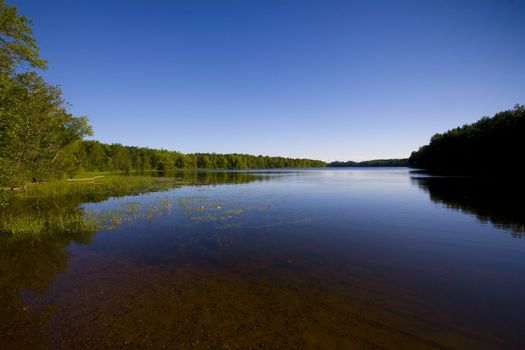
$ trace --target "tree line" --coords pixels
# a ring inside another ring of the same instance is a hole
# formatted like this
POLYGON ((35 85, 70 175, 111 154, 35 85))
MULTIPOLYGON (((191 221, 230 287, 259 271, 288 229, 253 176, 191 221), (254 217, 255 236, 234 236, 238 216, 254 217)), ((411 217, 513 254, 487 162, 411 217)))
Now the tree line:
POLYGON ((91 135, 92 131, 86 117, 75 116, 68 112, 67 104, 59 87, 48 84, 37 72, 46 69, 48 63, 40 57, 40 52, 33 34, 30 20, 19 14, 16 7, 6 4, 4 0, 0 0, 0 196, 3 196, 1 189, 12 188, 28 182, 38 182, 53 178, 61 178, 79 170, 163 170, 193 168, 216 169, 272 168, 291 167, 325 167, 325 162, 306 159, 254 156, 243 154, 222 154, 206 153, 188 154, 137 147, 128 147, 117 144, 109 145, 94 141, 84 141, 85 137, 91 135))
POLYGON ((429 144, 412 153, 409 159, 409 166, 417 168, 421 168, 437 172, 472 174, 495 173, 516 174, 521 166, 519 160, 523 158, 523 142, 525 135, 525 106, 517 105, 512 109, 497 113, 492 118, 484 117, 474 123, 464 125, 441 134, 435 134, 431 139, 429 144))
POLYGON ((327 164, 322 161, 307 159, 264 156, 257 156, 245 154, 228 154, 202 153, 184 154, 179 152, 131 146, 124 146, 120 144, 106 144, 96 141, 82 141, 73 152, 76 163, 73 168, 89 171, 125 171, 134 170, 145 171, 152 170, 167 171, 179 169, 245 169, 268 168, 294 168, 323 167, 327 164))
POLYGON ((92 134, 85 117, 76 117, 69 113, 60 88, 49 84, 34 70, 46 69, 47 62, 40 58, 39 49, 33 37, 30 20, 20 15, 15 7, 7 5, 4 1, 0 0, 0 188, 15 186, 28 180, 47 178, 61 173, 66 162, 68 150, 85 136, 92 134))
POLYGON ((406 157, 401 159, 378 159, 358 162, 352 161, 335 161, 327 164, 328 167, 404 167, 408 166, 408 160, 406 157))

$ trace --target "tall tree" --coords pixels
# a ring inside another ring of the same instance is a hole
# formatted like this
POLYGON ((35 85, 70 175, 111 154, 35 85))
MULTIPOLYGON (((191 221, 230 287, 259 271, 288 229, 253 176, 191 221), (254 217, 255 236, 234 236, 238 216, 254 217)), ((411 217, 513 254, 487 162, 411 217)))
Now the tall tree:
POLYGON ((41 69, 46 68, 46 62, 39 57, 39 50, 32 33, 30 20, 18 14, 17 9, 0 0, 0 169, 0 187, 19 185, 29 180, 37 181, 62 174, 64 164, 72 162, 62 162, 68 150, 85 136, 90 134, 91 130, 85 117, 76 117, 68 113, 60 88, 48 84, 30 68, 41 69))
POLYGON ((25 63, 35 68, 46 69, 46 61, 40 58, 39 51, 36 41, 32 36, 31 21, 25 17, 18 14, 16 7, 7 5, 4 0, 0 0, 0 70, 3 72, 11 72, 21 64, 25 63))
POLYGON ((441 134, 435 134, 431 139, 429 144, 412 153, 409 159, 410 166, 439 172, 469 174, 501 174, 518 176, 521 172, 521 160, 523 156, 523 141, 525 133, 525 105, 516 105, 513 109, 496 113, 492 118, 484 117, 474 123, 453 129, 441 134))

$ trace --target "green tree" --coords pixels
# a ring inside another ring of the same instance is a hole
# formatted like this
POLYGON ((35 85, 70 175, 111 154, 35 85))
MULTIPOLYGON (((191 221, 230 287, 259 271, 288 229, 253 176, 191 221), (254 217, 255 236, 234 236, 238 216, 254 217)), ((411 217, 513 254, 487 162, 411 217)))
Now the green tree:
POLYGON ((520 172, 523 144, 523 140, 525 133, 525 106, 517 105, 512 109, 496 113, 492 118, 484 117, 474 123, 461 126, 433 136, 428 145, 420 147, 418 151, 412 152, 409 161, 410 166, 430 170, 435 172, 467 174, 501 174, 517 176, 520 172))
POLYGON ((37 181, 51 177, 64 175, 64 166, 74 164, 66 153, 74 149, 73 144, 92 132, 85 118, 75 117, 68 112, 60 88, 47 84, 37 73, 24 69, 28 67, 44 69, 47 63, 39 57, 39 50, 33 37, 29 19, 19 15, 15 7, 6 5, 4 1, 0 0, 0 164, 2 169, 0 173, 0 186, 3 188, 7 186, 11 187, 22 184, 28 180, 37 181))
POLYGON ((35 68, 45 69, 47 62, 39 57, 39 49, 34 38, 32 36, 31 21, 25 17, 18 14, 16 7, 5 4, 4 0, 0 0, 0 70, 2 73, 11 72, 21 64, 26 63, 35 68))
POLYGON ((0 89, 0 146, 0 157, 6 160, 14 168, 21 178, 41 180, 53 175, 59 160, 70 144, 91 133, 85 117, 78 118, 68 113, 59 88, 47 84, 34 71, 15 75, 11 80, 0 89))

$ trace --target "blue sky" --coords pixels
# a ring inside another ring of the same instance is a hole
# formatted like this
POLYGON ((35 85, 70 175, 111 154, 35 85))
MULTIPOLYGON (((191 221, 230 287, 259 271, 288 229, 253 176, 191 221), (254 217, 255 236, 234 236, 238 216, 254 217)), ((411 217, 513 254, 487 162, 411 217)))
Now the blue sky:
POLYGON ((88 116, 95 132, 94 138, 104 142, 144 146, 189 152, 243 153, 315 158, 325 160, 358 160, 407 156, 434 134, 525 102, 525 1, 514 0, 438 1, 222 0, 126 1, 7 0, 32 20, 43 58, 49 60, 49 69, 43 73, 49 82, 61 85, 74 114, 88 116))

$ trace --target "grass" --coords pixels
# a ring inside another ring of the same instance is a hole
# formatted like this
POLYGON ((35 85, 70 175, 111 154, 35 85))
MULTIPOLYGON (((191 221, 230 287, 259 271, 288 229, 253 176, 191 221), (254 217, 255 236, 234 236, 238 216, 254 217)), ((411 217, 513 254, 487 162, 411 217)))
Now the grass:
POLYGON ((137 205, 130 204, 121 208, 97 212, 85 211, 80 207, 81 203, 102 201, 111 197, 133 195, 173 188, 182 184, 171 178, 162 178, 140 175, 128 175, 109 173, 82 173, 82 178, 88 177, 91 179, 74 181, 62 180, 55 180, 44 183, 28 185, 25 191, 18 192, 10 200, 9 205, 0 209, 0 233, 7 234, 10 239, 16 240, 25 238, 34 239, 41 239, 50 235, 75 234, 102 229, 110 229, 143 216, 150 221, 159 213, 168 210, 170 205, 167 201, 163 200, 149 208, 141 208, 137 205))
MULTIPOLYGON (((44 183, 28 184, 24 191, 10 193, 9 204, 0 208, 0 234, 5 234, 11 239, 20 239, 24 238, 37 239, 64 234, 75 234, 117 227, 124 223, 133 221, 139 217, 151 222, 158 214, 171 210, 171 203, 165 200, 161 200, 157 203, 146 208, 136 204, 132 204, 123 207, 102 212, 87 212, 82 209, 81 204, 91 202, 100 202, 112 197, 116 197, 160 191, 184 185, 196 185, 226 183, 244 183, 259 180, 254 176, 236 173, 209 173, 189 172, 177 173, 176 177, 156 177, 137 173, 111 172, 84 172, 78 174, 69 180, 55 180, 44 183)), ((199 211, 208 210, 201 205, 191 209, 199 211)), ((226 214, 239 214, 235 209, 226 214)))
POLYGON ((52 215, 40 215, 32 213, 23 213, 19 215, 8 214, 0 213, 0 231, 9 234, 9 238, 13 240, 27 239, 38 240, 43 238, 50 234, 57 235, 70 234, 74 234, 96 230, 98 226, 95 221, 85 216, 81 213, 64 213, 60 214, 56 213, 52 215))
POLYGON ((90 197, 101 195, 112 195, 114 196, 147 192, 153 190, 160 183, 156 178, 145 176, 110 175, 90 181, 78 181, 72 182, 64 180, 56 180, 39 184, 33 184, 27 187, 26 191, 19 194, 19 196, 27 198, 64 198, 73 196, 90 197))
POLYGON ((92 232, 103 229, 108 230, 115 229, 124 224, 130 224, 137 220, 146 220, 151 223, 155 217, 171 212, 172 205, 168 200, 161 198, 157 203, 147 206, 143 206, 136 202, 127 203, 115 209, 88 211, 76 208, 72 211, 62 210, 48 211, 40 212, 36 211, 16 212, 18 211, 0 212, 0 232, 8 234, 10 240, 15 241, 23 239, 40 240, 49 236, 68 235, 75 235, 92 232))

